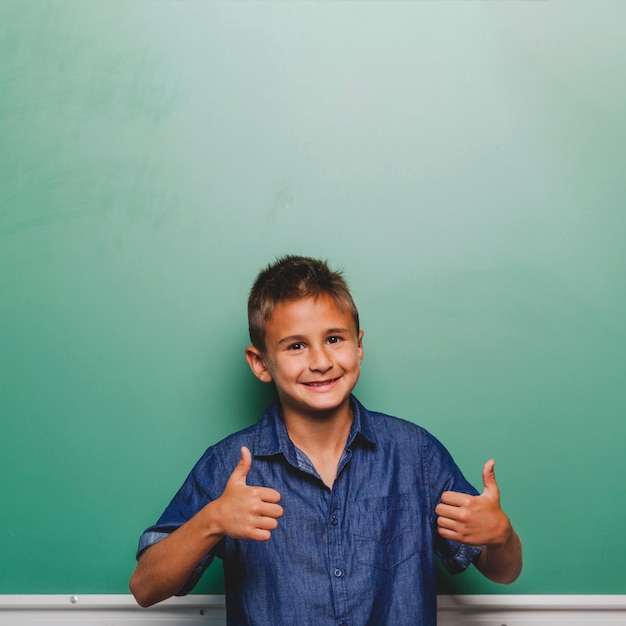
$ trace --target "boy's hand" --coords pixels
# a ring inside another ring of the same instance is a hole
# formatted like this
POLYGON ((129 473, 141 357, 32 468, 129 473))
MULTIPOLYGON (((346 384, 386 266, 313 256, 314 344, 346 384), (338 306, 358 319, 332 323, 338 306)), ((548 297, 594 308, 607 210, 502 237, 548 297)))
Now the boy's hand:
POLYGON ((266 541, 270 539, 271 533, 278 525, 277 519, 283 515, 283 509, 278 503, 280 499, 280 493, 274 489, 254 486, 247 486, 246 479, 252 465, 252 457, 249 449, 244 446, 241 450, 241 459, 232 473, 220 498, 213 502, 219 505, 219 517, 223 534, 236 539, 246 539, 258 541, 266 541))
POLYGON ((502 546, 509 540, 513 531, 509 519, 500 507, 500 493, 496 480, 494 471, 495 461, 490 459, 485 465, 482 472, 484 491, 480 496, 472 496, 467 494, 448 491, 443 493, 441 501, 436 508, 438 531, 442 537, 470 545, 481 546, 487 545, 496 546, 502 546))

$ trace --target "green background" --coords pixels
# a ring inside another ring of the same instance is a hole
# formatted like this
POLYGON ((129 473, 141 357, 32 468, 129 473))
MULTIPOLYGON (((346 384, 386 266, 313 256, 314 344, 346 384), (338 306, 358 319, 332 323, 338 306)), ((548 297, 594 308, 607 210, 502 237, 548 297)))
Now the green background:
MULTIPOLYGON (((345 271, 361 313, 366 355, 357 393, 366 406, 415 420, 442 439, 477 487, 484 461, 495 456, 504 505, 525 543, 525 573, 512 587, 497 587, 473 572, 442 582, 442 591, 462 593, 624 593, 626 389, 626 3, 621 0, 351 2, 3 0, 0 4, 0 375, 1 593, 125 593, 139 533, 153 523, 206 446, 257 419, 272 393, 252 376, 245 363, 247 291, 259 268, 285 252, 322 256, 345 271)), ((220 567, 216 565, 197 590, 221 593, 220 567)))

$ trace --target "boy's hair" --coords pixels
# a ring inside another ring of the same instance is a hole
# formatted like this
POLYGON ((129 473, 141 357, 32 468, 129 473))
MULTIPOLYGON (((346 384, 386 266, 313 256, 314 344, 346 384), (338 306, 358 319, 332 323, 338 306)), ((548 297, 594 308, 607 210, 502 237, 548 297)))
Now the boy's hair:
POLYGON ((255 347, 264 351, 265 324, 270 318, 277 304, 287 301, 310 297, 316 298, 325 295, 329 296, 339 308, 352 314, 357 333, 360 329, 358 311, 351 295, 347 284, 341 272, 331 270, 326 262, 308 257, 292 255, 286 255, 276 260, 259 273, 250 291, 248 302, 248 318, 250 339, 255 347))

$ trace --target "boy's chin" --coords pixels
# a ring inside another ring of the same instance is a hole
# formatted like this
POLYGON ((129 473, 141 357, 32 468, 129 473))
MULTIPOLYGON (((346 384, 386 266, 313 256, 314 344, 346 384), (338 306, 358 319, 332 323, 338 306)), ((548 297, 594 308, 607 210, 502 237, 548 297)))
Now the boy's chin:
POLYGON ((284 414, 285 410, 293 415, 308 419, 318 419, 322 421, 333 417, 345 410, 350 410, 350 401, 348 396, 340 399, 320 398, 316 401, 301 403, 285 403, 281 398, 281 405, 284 414))

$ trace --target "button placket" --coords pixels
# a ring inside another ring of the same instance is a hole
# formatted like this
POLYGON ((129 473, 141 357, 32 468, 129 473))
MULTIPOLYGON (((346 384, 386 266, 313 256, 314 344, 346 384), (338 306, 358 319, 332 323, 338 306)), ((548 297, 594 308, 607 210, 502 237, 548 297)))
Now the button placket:
POLYGON ((343 473, 337 477, 331 493, 328 509, 327 526, 328 551, 329 559, 329 573, 333 590, 333 600, 335 617, 338 621, 345 621, 348 604, 348 594, 346 572, 345 574, 342 529, 342 518, 343 512, 338 503, 343 502, 342 486, 345 490, 343 473))

